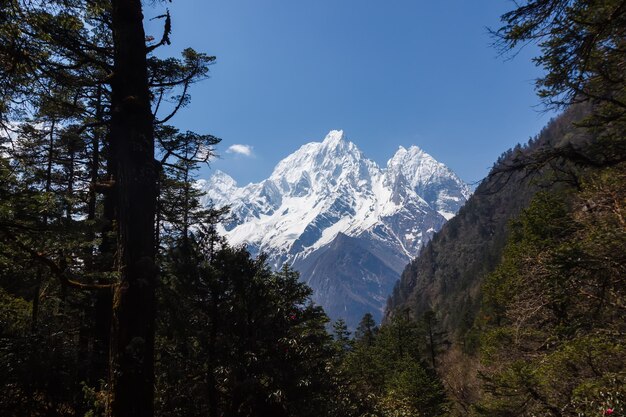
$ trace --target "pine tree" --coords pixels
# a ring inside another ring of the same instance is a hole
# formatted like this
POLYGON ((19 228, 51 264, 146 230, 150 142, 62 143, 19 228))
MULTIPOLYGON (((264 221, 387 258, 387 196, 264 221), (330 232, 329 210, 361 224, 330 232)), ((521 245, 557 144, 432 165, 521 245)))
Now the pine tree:
POLYGON ((496 43, 503 53, 516 50, 520 44, 537 43, 542 53, 533 60, 544 69, 545 75, 536 81, 538 95, 549 108, 562 109, 574 105, 584 103, 590 115, 578 124, 587 127, 594 141, 572 141, 558 148, 544 149, 510 167, 514 169, 531 166, 540 167, 564 158, 571 162, 587 167, 611 166, 626 161, 626 143, 623 132, 626 128, 626 79, 624 68, 626 57, 624 41, 626 37, 626 8, 621 0, 527 0, 501 17, 503 26, 492 32, 496 39, 496 43))
POLYGON ((379 330, 371 313, 366 313, 361 320, 355 332, 355 338, 357 342, 363 343, 368 347, 373 345, 376 336, 379 330))
POLYGON ((439 321, 435 312, 431 310, 429 310, 422 315, 421 322, 423 329, 426 342, 425 345, 426 356, 430 358, 430 363, 433 369, 437 369, 437 358, 445 349, 446 345, 451 344, 446 339, 447 332, 441 329, 439 321))
POLYGON ((335 343, 337 349, 340 354, 351 350, 352 346, 351 333, 348 329, 347 325, 343 319, 337 319, 333 324, 333 335, 335 343))
MULTIPOLYGON (((63 304, 77 310, 80 321, 77 351, 81 362, 90 361, 88 380, 92 384, 106 376, 101 354, 111 350, 108 413, 115 415, 152 415, 152 367, 154 328, 154 290, 158 273, 156 258, 157 227, 155 223, 159 176, 164 163, 177 163, 178 155, 169 153, 163 161, 155 161, 156 141, 154 126, 164 123, 189 102, 188 87, 205 76, 213 58, 185 49, 182 59, 158 59, 150 55, 157 47, 168 44, 171 27, 169 14, 163 15, 164 29, 161 40, 147 45, 143 27, 141 2, 85 1, 27 1, 5 2, 0 17, 0 54, 3 64, 0 80, 0 121, 3 127, 2 150, 11 150, 31 139, 39 141, 38 148, 48 149, 46 161, 37 161, 25 154, 19 159, 11 155, 24 180, 29 179, 35 184, 26 213, 48 213, 38 218, 11 219, 0 227, 0 235, 20 254, 14 259, 38 265, 26 277, 34 276, 39 288, 48 276, 54 279, 63 304), (171 109, 160 105, 163 98, 179 90, 178 100, 171 109), (92 290, 97 293, 94 297, 70 293, 68 289, 92 290), (115 303, 106 295, 115 289, 115 303), (64 239, 58 240, 58 231, 64 232, 64 239)), ((38 289, 27 295, 33 302, 33 329, 40 314, 38 289)), ((12 210, 17 209, 24 192, 15 188, 9 199, 12 210)))

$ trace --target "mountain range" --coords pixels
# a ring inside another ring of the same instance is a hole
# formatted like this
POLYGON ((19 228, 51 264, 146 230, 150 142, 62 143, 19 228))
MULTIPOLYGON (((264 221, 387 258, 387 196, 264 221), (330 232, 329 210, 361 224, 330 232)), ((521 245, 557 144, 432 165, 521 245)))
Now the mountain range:
POLYGON ((271 267, 280 268, 286 261, 300 272, 302 280, 314 289, 313 301, 323 306, 332 319, 343 318, 353 329, 364 313, 371 312, 377 320, 381 318, 387 298, 405 266, 418 254, 421 247, 454 215, 470 196, 471 190, 455 173, 416 146, 400 147, 384 168, 369 159, 341 131, 333 130, 321 141, 306 144, 277 164, 269 178, 241 187, 228 174, 218 171, 207 180, 199 180, 197 186, 206 192, 204 203, 231 207, 231 219, 218 227, 232 245, 245 245, 252 254, 266 253, 271 267))

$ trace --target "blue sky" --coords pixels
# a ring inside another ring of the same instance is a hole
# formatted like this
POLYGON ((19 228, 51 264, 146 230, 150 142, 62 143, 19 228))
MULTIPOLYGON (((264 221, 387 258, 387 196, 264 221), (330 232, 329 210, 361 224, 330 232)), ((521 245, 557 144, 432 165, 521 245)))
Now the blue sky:
MULTIPOLYGON (((163 54, 176 55, 186 46, 217 56, 216 64, 211 67, 211 78, 193 86, 191 104, 172 120, 181 129, 213 134, 224 139, 217 149, 220 156, 211 166, 229 173, 241 185, 267 177, 276 163, 304 143, 322 140, 330 129, 341 129, 370 158, 383 166, 399 146, 417 145, 454 170, 467 182, 475 182, 484 177, 495 159, 508 148, 537 134, 552 115, 541 111, 532 81, 542 73, 531 63, 534 48, 523 49, 513 60, 499 57, 485 28, 498 26, 500 15, 513 6, 512 2, 500 0, 391 0, 387 1, 361 0, 228 0, 190 1, 178 0, 169 5, 173 20, 173 45, 161 50, 163 54), (227 152, 232 145, 242 145, 237 152, 227 152)), ((147 24, 147 35, 160 36, 157 21, 147 24)), ((147 19, 163 11, 146 9, 147 19)), ((210 176, 210 170, 203 168, 201 177, 210 176)))

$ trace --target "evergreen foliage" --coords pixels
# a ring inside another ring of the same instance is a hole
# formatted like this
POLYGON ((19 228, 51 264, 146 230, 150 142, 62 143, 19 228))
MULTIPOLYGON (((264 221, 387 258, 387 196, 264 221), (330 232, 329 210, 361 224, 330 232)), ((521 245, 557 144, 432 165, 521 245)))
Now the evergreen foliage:
POLYGON ((625 270, 626 229, 621 224, 622 208, 626 202, 624 168, 611 168, 596 176, 577 193, 538 195, 530 206, 512 226, 512 237, 505 251, 502 263, 486 281, 484 288, 484 305, 480 320, 483 331, 483 357, 487 365, 484 374, 486 397, 477 408, 483 415, 520 415, 541 414, 567 416, 592 416, 604 407, 621 412, 620 400, 624 395, 626 352, 624 345, 624 302, 626 295, 623 277, 625 270))
POLYGON ((539 95, 550 105, 567 110, 527 144, 505 152, 461 212, 442 229, 406 269, 389 302, 386 322, 380 328, 367 313, 352 336, 342 319, 330 326, 322 309, 311 302, 311 291, 288 266, 273 272, 262 255, 255 259, 243 248, 230 248, 215 230, 229 210, 203 206, 194 182, 197 167, 209 162, 219 138, 180 130, 166 124, 190 101, 189 86, 206 77, 215 58, 186 48, 180 59, 155 57, 154 50, 169 43, 172 30, 169 12, 162 14, 163 32, 156 39, 143 33, 141 1, 135 0, 0 0, 0 389, 0 414, 8 416, 310 416, 369 417, 463 415, 486 416, 570 416, 623 415, 626 392, 626 219, 625 3, 617 0, 528 0, 503 16, 504 27, 493 32, 504 51, 530 41, 538 41, 543 54, 535 60, 547 73, 538 83, 539 95))
POLYGON ((167 415, 254 416, 259 415, 316 415, 324 410, 330 397, 328 368, 333 352, 331 340, 325 329, 328 320, 322 310, 310 303, 311 290, 298 281, 298 274, 286 267, 277 272, 272 272, 262 258, 252 259, 247 251, 226 246, 205 248, 192 236, 186 244, 170 250, 166 261, 167 284, 162 288, 161 303, 163 313, 159 321, 159 357, 157 369, 159 414, 167 415), (173 378, 179 382, 172 385, 173 378))
MULTIPOLYGON (((0 283, 8 298, 15 297, 31 304, 27 346, 55 347, 51 350, 28 349, 4 339, 15 362, 25 366, 9 368, 17 373, 32 370, 33 375, 56 375, 35 385, 8 372, 4 384, 17 394, 7 397, 6 413, 18 415, 59 414, 65 415, 84 414, 87 409, 81 384, 94 402, 106 405, 106 415, 152 415, 153 393, 154 294, 159 267, 156 262, 158 173, 167 164, 175 164, 186 158, 170 146, 155 152, 155 146, 164 144, 153 128, 166 122, 189 101, 188 87, 206 76, 208 66, 214 58, 185 49, 182 59, 158 59, 152 55, 156 47, 169 43, 170 18, 165 14, 163 40, 152 45, 143 32, 141 1, 3 1, 0 19, 0 56, 3 62, 0 77, 0 150, 2 158, 3 195, 0 224, 1 262, 0 283), (60 359, 45 359, 50 352, 60 359), (154 161, 159 152, 165 159, 154 161), (27 398, 35 399, 26 406, 27 398)), ((186 134, 187 143, 202 144, 203 155, 209 155, 215 137, 186 134)))
POLYGON ((345 356, 340 368, 342 383, 348 389, 349 395, 347 411, 352 411, 346 415, 363 416, 433 416, 446 415, 448 408, 448 401, 441 381, 430 364, 430 357, 423 354, 428 348, 428 336, 426 321, 411 319, 408 314, 395 315, 393 319, 379 330, 373 322, 371 315, 366 314, 362 320, 352 349, 345 356))
POLYGON ((459 415, 508 416, 591 416, 623 413, 624 379, 624 271, 626 267, 623 213, 625 195, 626 127, 624 65, 626 58, 624 43, 626 8, 622 1, 552 0, 526 0, 501 17, 504 25, 493 33, 503 53, 529 42, 539 43, 541 54, 535 61, 547 74, 536 82, 539 95, 549 107, 565 109, 538 137, 503 154, 466 206, 436 235, 417 260, 407 267, 390 301, 388 317, 393 317, 408 306, 417 315, 434 306, 442 315, 444 326, 452 337, 453 346, 444 353, 439 370, 459 415))

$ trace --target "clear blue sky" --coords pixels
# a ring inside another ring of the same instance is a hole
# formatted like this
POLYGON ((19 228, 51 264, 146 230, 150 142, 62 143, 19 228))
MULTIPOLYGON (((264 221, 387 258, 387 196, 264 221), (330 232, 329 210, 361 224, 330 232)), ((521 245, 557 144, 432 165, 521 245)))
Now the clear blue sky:
MULTIPOLYGON (((198 1, 176 0, 145 11, 148 19, 169 6, 173 20, 173 44, 161 52, 176 56, 186 45, 218 57, 211 69, 211 78, 193 86, 191 104, 172 120, 181 129, 213 134, 224 139, 217 149, 221 157, 211 165, 232 175, 241 185, 267 177, 277 162, 306 142, 321 140, 330 129, 341 129, 370 158, 383 166, 399 146, 417 145, 450 167, 468 182, 475 182, 484 177, 495 159, 508 148, 536 134, 552 115, 541 112, 532 81, 542 73, 530 61, 536 50, 528 47, 512 60, 499 57, 485 28, 498 26, 500 15, 514 5, 503 0, 453 0, 437 1, 415 0, 220 0, 198 1), (252 146, 252 155, 226 151, 235 144, 252 146)), ((148 23, 147 35, 160 36, 157 22, 148 23)), ((202 170, 202 177, 210 176, 210 170, 202 170)))

